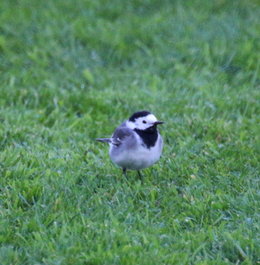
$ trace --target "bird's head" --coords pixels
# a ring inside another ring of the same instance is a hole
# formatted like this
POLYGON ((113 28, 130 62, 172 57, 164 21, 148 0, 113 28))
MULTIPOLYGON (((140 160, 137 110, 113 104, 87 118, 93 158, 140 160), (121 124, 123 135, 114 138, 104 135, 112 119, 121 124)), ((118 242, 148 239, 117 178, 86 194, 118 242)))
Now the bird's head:
POLYGON ((140 112, 135 112, 127 121, 126 123, 127 127, 134 130, 135 129, 145 131, 150 130, 148 129, 155 130, 157 126, 157 125, 162 124, 164 123, 162 121, 158 121, 156 117, 151 113, 147 111, 138 111, 140 112))

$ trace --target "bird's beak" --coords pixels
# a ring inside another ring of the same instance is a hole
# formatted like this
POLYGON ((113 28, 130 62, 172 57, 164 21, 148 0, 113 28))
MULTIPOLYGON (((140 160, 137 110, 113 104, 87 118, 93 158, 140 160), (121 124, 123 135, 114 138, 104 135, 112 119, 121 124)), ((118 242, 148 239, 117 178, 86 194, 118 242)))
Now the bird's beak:
POLYGON ((155 126, 161 124, 165 123, 162 121, 158 121, 154 122, 154 124, 155 126))

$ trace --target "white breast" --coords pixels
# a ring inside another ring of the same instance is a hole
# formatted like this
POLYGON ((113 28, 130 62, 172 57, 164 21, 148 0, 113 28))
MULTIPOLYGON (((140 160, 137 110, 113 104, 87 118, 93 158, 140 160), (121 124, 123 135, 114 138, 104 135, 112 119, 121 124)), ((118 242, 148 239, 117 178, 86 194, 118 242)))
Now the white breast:
POLYGON ((111 158, 113 162, 123 168, 138 170, 149 167, 159 160, 160 157, 162 152, 163 142, 161 137, 159 133, 157 141, 155 145, 155 146, 152 147, 148 149, 143 143, 141 139, 137 133, 136 136, 138 143, 137 147, 133 149, 128 149, 121 152, 116 156, 112 157, 111 158))

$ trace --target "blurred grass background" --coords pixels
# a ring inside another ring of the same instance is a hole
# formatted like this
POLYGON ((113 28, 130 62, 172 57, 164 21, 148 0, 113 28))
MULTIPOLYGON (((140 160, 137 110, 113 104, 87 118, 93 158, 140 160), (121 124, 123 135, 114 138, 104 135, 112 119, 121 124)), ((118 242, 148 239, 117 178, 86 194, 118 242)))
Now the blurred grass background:
POLYGON ((259 256, 259 56, 259 25, 260 9, 258 1, 250 0, 189 1, 143 0, 54 1, 2 0, 0 4, 0 215, 0 264, 215 264, 257 264, 259 256), (115 127, 134 112, 143 109, 150 110, 166 124, 160 129, 165 141, 164 155, 157 165, 144 171, 145 180, 142 185, 133 171, 127 179, 122 178, 120 170, 109 161, 106 147, 95 143, 94 138, 109 136, 115 127))

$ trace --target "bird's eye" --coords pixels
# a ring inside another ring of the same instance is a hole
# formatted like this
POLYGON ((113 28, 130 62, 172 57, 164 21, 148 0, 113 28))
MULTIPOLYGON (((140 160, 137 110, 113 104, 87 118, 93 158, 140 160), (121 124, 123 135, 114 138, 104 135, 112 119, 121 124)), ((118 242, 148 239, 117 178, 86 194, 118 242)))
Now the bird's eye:
POLYGON ((147 123, 145 120, 141 121, 145 124, 147 123))

